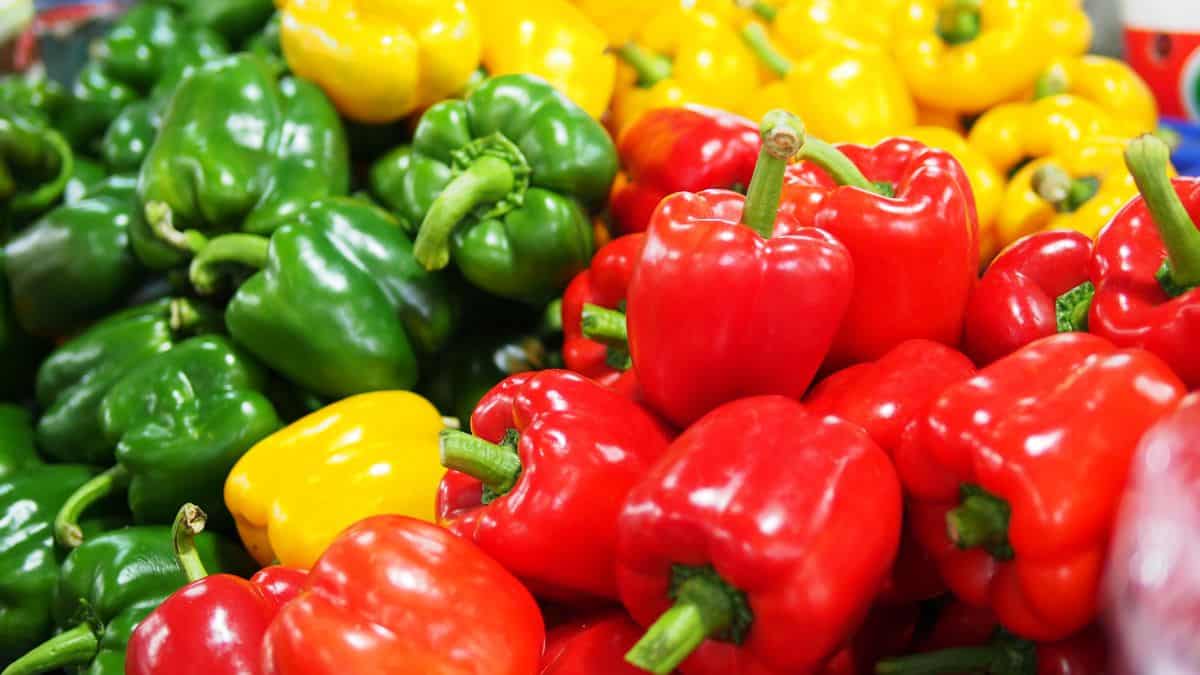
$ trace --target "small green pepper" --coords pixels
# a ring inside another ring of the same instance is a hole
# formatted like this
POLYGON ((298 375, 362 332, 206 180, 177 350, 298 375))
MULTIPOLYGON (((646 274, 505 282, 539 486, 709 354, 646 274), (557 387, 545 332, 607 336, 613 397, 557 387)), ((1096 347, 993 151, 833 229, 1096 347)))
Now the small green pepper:
POLYGON ((130 103, 121 111, 108 127, 100 144, 100 153, 110 171, 117 172, 136 172, 152 144, 161 124, 161 113, 162 103, 156 100, 149 99, 130 103))

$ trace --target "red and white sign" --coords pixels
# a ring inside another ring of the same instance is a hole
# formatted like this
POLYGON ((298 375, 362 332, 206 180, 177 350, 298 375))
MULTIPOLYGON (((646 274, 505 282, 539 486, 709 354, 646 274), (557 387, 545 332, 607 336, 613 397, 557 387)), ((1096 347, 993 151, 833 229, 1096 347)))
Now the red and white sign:
POLYGON ((1200 120, 1200 0, 1123 0, 1123 10, 1125 33, 1126 60, 1148 83, 1155 95, 1164 116, 1200 120))

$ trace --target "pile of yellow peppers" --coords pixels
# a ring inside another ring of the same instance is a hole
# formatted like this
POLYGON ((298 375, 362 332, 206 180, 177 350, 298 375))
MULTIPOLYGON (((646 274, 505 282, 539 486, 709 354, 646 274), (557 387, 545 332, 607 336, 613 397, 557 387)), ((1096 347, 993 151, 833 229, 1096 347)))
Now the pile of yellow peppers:
POLYGON ((1149 89, 1128 66, 1116 60, 1086 55, 1093 32, 1079 0, 551 0, 413 0, 402 3, 366 3, 353 0, 279 0, 283 14, 282 45, 295 71, 320 83, 347 117, 371 124, 411 117, 433 102, 466 91, 484 73, 528 72, 542 76, 607 124, 617 137, 649 109, 694 103, 729 110, 756 119, 771 108, 784 107, 801 115, 811 133, 828 141, 869 143, 903 134, 953 153, 966 168, 977 195, 985 262, 1014 238, 1048 227, 1077 229, 1092 235, 1135 190, 1120 160, 1122 141, 1156 127, 1157 112, 1149 89), (1062 181, 1079 181, 1070 200, 1062 201, 1062 181))

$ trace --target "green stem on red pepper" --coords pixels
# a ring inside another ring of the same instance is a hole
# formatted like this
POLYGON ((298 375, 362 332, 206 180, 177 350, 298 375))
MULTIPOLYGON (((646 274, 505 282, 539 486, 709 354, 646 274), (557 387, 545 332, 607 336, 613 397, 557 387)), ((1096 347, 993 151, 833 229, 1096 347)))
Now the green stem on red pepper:
POLYGON ((741 30, 741 36, 744 42, 765 66, 781 78, 786 77, 792 69, 792 64, 789 59, 773 47, 765 30, 761 24, 755 23, 749 23, 741 30))
POLYGON ((1037 169, 1031 179, 1032 188, 1037 195, 1052 205, 1058 213, 1073 213, 1093 198, 1099 190, 1100 180, 1094 177, 1073 178, 1062 168, 1053 164, 1046 164, 1037 169))
POLYGON ((959 45, 975 40, 979 35, 982 29, 981 0, 953 0, 943 5, 939 12, 936 30, 939 36, 947 44, 952 46, 959 45))
POLYGON ((83 623, 53 637, 26 653, 1 671, 0 675, 31 675, 53 671, 67 667, 86 664, 94 658, 99 648, 99 640, 90 624, 83 623))
POLYGON ((1159 275, 1160 282, 1169 295, 1178 295, 1200 284, 1200 234, 1178 195, 1168 174, 1170 151, 1165 142, 1151 134, 1145 134, 1129 142, 1125 152, 1126 164, 1136 183, 1167 250, 1167 258, 1159 275))
POLYGON ((1057 332, 1086 332, 1088 325, 1088 316, 1093 298, 1095 294, 1095 287, 1092 282, 1087 281, 1069 290, 1058 297, 1055 302, 1057 332))
POLYGON ((515 443, 494 444, 466 433, 451 429, 446 429, 439 433, 439 446, 441 463, 444 467, 464 473, 480 480, 490 492, 482 502, 487 503, 511 490, 520 475, 522 468, 521 460, 515 451, 515 443))
POLYGON ((583 335, 589 339, 607 344, 626 345, 628 338, 626 320, 626 315, 622 312, 590 303, 585 303, 582 310, 581 327, 583 335))
POLYGON ((56 541, 60 546, 70 549, 80 546, 83 541, 83 533, 78 523, 80 517, 92 504, 120 491, 127 489, 130 479, 129 472, 122 465, 117 465, 93 477, 68 497, 56 515, 54 522, 54 533, 56 541))
POLYGON ((999 560, 1008 560, 1014 556, 1008 540, 1008 530, 1010 514, 1010 507, 1007 502, 976 486, 965 485, 961 488, 962 500, 959 506, 949 511, 946 516, 948 536, 955 544, 964 549, 982 547, 999 560))
POLYGON ((213 238, 197 251, 189 267, 189 279, 196 290, 203 294, 213 293, 219 283, 222 269, 231 264, 256 269, 265 267, 268 257, 269 239, 263 236, 243 233, 230 233, 213 238))
POLYGON ((637 87, 648 88, 671 76, 673 69, 672 61, 664 56, 650 52, 636 43, 629 42, 615 50, 619 58, 634 69, 637 75, 637 87))
POLYGON ((763 142, 746 196, 741 222, 756 231, 765 238, 772 237, 782 194, 783 179, 788 162, 806 142, 803 124, 795 115, 783 110, 773 110, 765 115, 760 127, 760 132, 763 142))
POLYGON ((171 530, 173 546, 176 558, 187 577, 189 583, 205 578, 208 574, 195 545, 194 537, 204 530, 207 520, 207 514, 198 506, 191 503, 185 503, 178 511, 171 530))
POLYGON ((890 184, 871 182, 852 161, 834 145, 811 137, 806 139, 804 146, 800 151, 799 158, 804 161, 809 161, 825 170, 838 185, 855 187, 870 192, 886 196, 894 196, 894 189, 890 184))

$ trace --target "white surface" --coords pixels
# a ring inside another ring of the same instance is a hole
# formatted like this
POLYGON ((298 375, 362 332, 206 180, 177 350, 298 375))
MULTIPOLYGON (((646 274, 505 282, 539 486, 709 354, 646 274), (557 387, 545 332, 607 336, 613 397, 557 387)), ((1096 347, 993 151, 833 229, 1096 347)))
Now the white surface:
POLYGON ((1132 27, 1169 32, 1200 32, 1200 0, 1121 0, 1122 17, 1125 24, 1132 27))

